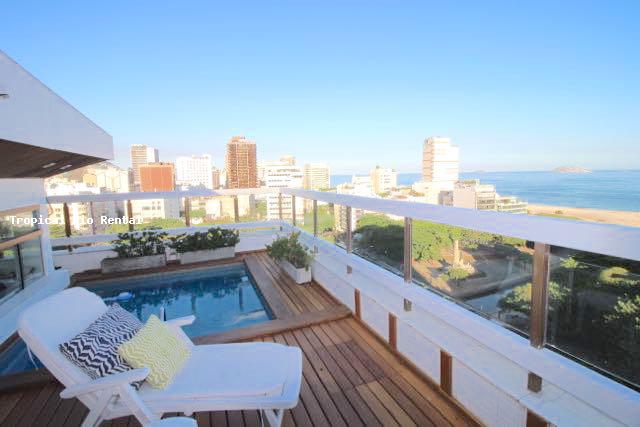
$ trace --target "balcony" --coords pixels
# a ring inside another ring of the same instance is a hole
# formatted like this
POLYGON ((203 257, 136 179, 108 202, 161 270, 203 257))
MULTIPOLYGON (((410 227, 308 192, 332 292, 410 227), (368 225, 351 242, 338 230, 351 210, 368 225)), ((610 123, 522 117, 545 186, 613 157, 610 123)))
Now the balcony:
MULTIPOLYGON (((274 190, 237 190, 110 194, 48 197, 51 212, 61 223, 48 226, 55 265, 75 273, 74 281, 85 284, 101 277, 93 273, 102 258, 113 256, 110 244, 119 231, 140 230, 151 224, 162 226, 170 235, 207 229, 211 224, 240 231, 239 257, 259 280, 260 287, 271 286, 276 300, 267 298, 271 306, 282 306, 287 313, 262 326, 202 337, 201 342, 271 340, 301 347, 306 355, 301 403, 284 418, 288 424, 437 424, 533 425, 537 422, 559 425, 633 425, 640 417, 638 386, 640 339, 633 323, 634 286, 640 286, 640 229, 550 218, 477 211, 424 204, 285 188, 274 190), (302 242, 314 251, 312 286, 298 287, 262 252, 275 236, 299 231, 302 242), (147 215, 143 224, 82 224, 81 217, 99 218, 103 214, 128 218, 147 215), (152 205, 151 214, 135 207, 139 200, 163 201, 152 205), (275 207, 255 202, 256 197, 279 201, 275 207)), ((79 402, 57 400, 57 386, 50 383, 43 389, 25 389, 2 396, 8 409, 0 413, 0 419, 13 420, 32 405, 39 405, 29 419, 36 424, 46 418, 69 424, 82 419, 85 409, 79 402)), ((200 424, 257 424, 257 413, 196 413, 200 424)))

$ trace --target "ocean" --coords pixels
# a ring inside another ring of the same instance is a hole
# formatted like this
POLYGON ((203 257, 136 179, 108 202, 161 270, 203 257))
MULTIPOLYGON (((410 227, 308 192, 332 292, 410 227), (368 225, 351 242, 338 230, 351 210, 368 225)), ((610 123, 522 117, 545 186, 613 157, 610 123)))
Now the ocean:
MULTIPOLYGON (((470 179, 477 178, 483 183, 494 184, 498 194, 516 196, 533 204, 540 204, 584 208, 590 208, 627 211, 640 211, 640 170, 629 170, 627 171, 596 171, 586 174, 566 174, 551 172, 483 172, 461 173, 460 179, 470 179)), ((421 179, 420 173, 399 173, 398 178, 398 185, 409 185, 421 179)), ((342 183, 351 181, 351 175, 331 175, 331 182, 332 187, 342 183)))

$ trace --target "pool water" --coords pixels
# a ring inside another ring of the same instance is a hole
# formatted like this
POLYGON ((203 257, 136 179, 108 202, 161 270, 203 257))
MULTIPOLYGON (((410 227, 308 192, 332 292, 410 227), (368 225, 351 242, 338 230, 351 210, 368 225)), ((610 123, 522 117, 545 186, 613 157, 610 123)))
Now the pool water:
MULTIPOLYGON (((189 337, 195 337, 224 331, 270 320, 273 316, 244 264, 234 264, 229 266, 181 271, 106 281, 88 288, 103 298, 108 305, 116 302, 145 322, 151 314, 159 315, 163 306, 166 320, 194 314, 196 318, 194 323, 183 328, 189 337)), ((35 367, 28 355, 26 345, 19 339, 0 354, 0 376, 26 371, 42 366, 34 356, 35 367)))
POLYGON ((194 323, 183 328, 189 337, 195 337, 224 331, 266 321, 274 318, 253 280, 243 264, 235 264, 230 266, 174 272, 107 282, 96 287, 92 286, 90 290, 102 297, 107 304, 117 303, 144 322, 153 314, 158 316, 163 308, 167 320, 194 314, 196 318, 194 323))

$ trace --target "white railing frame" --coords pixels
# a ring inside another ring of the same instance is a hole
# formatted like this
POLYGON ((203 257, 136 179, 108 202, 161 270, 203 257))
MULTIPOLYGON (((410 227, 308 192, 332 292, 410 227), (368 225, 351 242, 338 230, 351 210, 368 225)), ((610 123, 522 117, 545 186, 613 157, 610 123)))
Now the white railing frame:
POLYGON ((572 220, 566 219, 488 211, 480 211, 469 209, 405 201, 366 197, 288 188, 282 188, 281 193, 315 200, 413 219, 430 221, 436 223, 533 241, 567 248, 640 261, 640 227, 632 227, 572 220))

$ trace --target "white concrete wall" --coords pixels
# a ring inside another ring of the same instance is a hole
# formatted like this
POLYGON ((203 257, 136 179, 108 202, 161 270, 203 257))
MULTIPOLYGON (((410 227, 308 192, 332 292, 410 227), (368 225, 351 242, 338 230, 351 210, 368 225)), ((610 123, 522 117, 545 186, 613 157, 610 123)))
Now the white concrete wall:
POLYGON ((635 392, 561 356, 548 350, 537 350, 530 346, 527 340, 461 307, 417 286, 404 284, 403 279, 326 242, 314 240, 308 233, 302 233, 302 241, 310 247, 317 246, 318 250, 312 268, 314 279, 344 304, 354 309, 354 289, 360 290, 362 320, 383 339, 388 340, 388 314, 393 313, 397 319, 397 349, 437 384, 440 382, 440 351, 444 350, 452 356, 452 396, 480 421, 488 426, 526 426, 526 410, 531 410, 556 425, 605 426, 636 425, 640 417, 640 395, 635 392), (534 371, 543 377, 543 387, 540 393, 530 392, 527 388, 528 371, 534 371), (407 312, 402 308, 405 296, 412 301, 412 310, 407 312), (353 273, 347 274, 347 265, 352 265, 353 273))
POLYGON ((104 159, 113 158, 113 148, 112 137, 6 55, 0 50, 0 82, 3 92, 9 94, 9 99, 0 100, 0 139, 97 157, 104 159))

